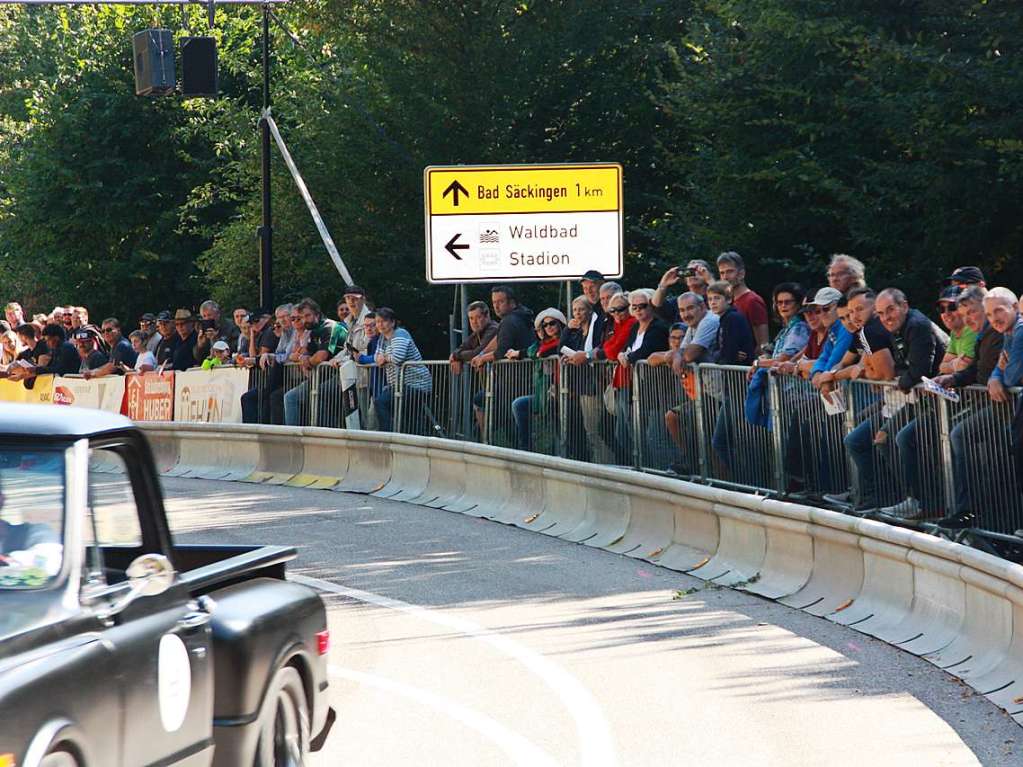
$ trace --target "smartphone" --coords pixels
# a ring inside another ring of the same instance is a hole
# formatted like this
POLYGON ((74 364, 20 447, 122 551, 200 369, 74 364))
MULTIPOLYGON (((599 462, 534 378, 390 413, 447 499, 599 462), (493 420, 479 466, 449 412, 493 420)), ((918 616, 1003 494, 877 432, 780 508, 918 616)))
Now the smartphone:
POLYGON ((684 279, 692 277, 697 276, 696 270, 689 268, 686 266, 678 266, 676 268, 679 276, 684 279))

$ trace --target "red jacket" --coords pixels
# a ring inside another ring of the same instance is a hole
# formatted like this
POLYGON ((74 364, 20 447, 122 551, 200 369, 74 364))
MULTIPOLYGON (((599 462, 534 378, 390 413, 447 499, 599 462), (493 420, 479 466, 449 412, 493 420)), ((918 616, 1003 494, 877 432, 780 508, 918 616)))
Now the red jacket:
MULTIPOLYGON (((618 355, 626 349, 632 328, 639 321, 630 315, 622 324, 613 324, 610 329, 610 333, 606 339, 601 349, 602 353, 598 358, 604 358, 610 361, 617 361, 618 355)), ((626 369, 619 365, 615 368, 613 382, 614 388, 623 388, 629 385, 626 369)))

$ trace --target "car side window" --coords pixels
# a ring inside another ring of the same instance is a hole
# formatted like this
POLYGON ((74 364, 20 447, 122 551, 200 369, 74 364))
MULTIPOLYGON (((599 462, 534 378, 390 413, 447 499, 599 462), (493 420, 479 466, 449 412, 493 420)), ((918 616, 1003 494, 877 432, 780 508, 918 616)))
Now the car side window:
POLYGON ((124 459, 111 448, 90 449, 88 496, 88 508, 84 536, 86 551, 85 580, 91 584, 110 584, 124 579, 124 568, 142 544, 142 532, 133 488, 124 459))

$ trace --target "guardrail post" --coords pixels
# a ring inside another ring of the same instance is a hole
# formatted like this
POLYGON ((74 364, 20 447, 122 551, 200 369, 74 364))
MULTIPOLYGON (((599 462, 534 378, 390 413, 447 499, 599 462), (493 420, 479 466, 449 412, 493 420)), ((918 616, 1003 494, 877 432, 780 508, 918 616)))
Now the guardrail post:
POLYGON ((320 370, 321 366, 318 365, 310 371, 309 386, 309 426, 319 426, 319 411, 318 404, 319 398, 320 370))
POLYGON ((559 444, 558 455, 565 458, 568 454, 569 425, 568 410, 568 393, 565 378, 565 368, 563 359, 559 357, 555 363, 555 371, 557 375, 558 387, 559 444))
POLYGON ((703 379, 701 366, 694 363, 692 367, 694 377, 695 407, 700 473, 701 478, 706 482, 709 478, 709 468, 707 451, 706 434, 703 413, 703 379))
POLYGON ((392 431, 395 433, 402 433, 403 399, 402 394, 404 387, 404 381, 405 367, 407 363, 402 363, 397 372, 397 385, 396 389, 393 393, 393 412, 392 416, 394 420, 392 424, 392 431))
POLYGON ((493 382, 495 363, 487 363, 485 375, 486 377, 484 389, 485 393, 484 400, 484 433, 481 437, 484 444, 492 444, 493 416, 493 382))
POLYGON ((638 470, 641 466, 640 450, 641 420, 640 406, 638 385, 639 373, 638 365, 632 365, 630 373, 630 386, 626 391, 626 396, 631 396, 630 414, 633 425, 632 432, 632 447, 633 467, 638 470))
POLYGON ((948 403, 944 398, 928 395, 937 402, 938 407, 939 439, 939 447, 942 464, 943 478, 943 489, 945 501, 945 516, 949 516, 955 512, 955 492, 951 445, 951 430, 948 403))
POLYGON ((783 427, 781 419, 781 391, 778 377, 772 372, 768 372, 768 400, 773 458, 773 472, 775 489, 782 495, 785 491, 784 450, 783 427))
MULTIPOLYGON (((856 425, 855 415, 856 407, 854 399, 856 389, 852 382, 842 382, 842 390, 846 400, 845 425, 845 436, 852 432, 856 425)), ((852 495, 857 501, 862 500, 859 496, 860 492, 860 479, 857 467, 850 454, 845 448, 844 439, 839 447, 844 455, 849 473, 852 495)))

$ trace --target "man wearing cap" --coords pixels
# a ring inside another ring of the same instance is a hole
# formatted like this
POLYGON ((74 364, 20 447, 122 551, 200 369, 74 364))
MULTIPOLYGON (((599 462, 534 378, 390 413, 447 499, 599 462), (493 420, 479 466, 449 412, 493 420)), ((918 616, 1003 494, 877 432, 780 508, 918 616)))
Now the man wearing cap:
POLYGON ((109 356, 98 349, 96 337, 90 331, 82 329, 74 332, 71 338, 78 352, 81 362, 79 372, 86 378, 91 377, 91 373, 107 365, 109 361, 109 356))
MULTIPOLYGON (((343 320, 349 331, 346 346, 354 349, 356 353, 350 356, 354 358, 366 353, 369 343, 369 339, 366 327, 366 315, 370 313, 365 289, 357 285, 350 285, 344 289, 343 299, 348 309, 348 316, 343 320)), ((341 353, 334 357, 340 362, 341 353)))
POLYGON ((963 289, 952 284, 941 291, 936 307, 942 322, 949 334, 949 343, 940 366, 940 374, 953 374, 968 367, 973 361, 977 340, 977 333, 966 324, 963 315, 958 312, 957 299, 963 289))
MULTIPOLYGON (((840 369, 842 360, 852 345, 852 335, 841 322, 831 322, 826 339, 818 357, 810 369, 810 380, 816 388, 828 392, 834 387, 834 374, 840 369)), ((833 312, 844 295, 838 290, 830 286, 819 289, 808 306, 816 307, 826 312, 833 312)))
POLYGON ((945 280, 952 286, 964 289, 972 285, 977 285, 983 288, 987 288, 983 273, 977 266, 961 266, 954 270, 945 280))
POLYGON ((146 351, 152 352, 154 356, 162 338, 162 334, 157 330, 156 323, 156 315, 147 312, 142 315, 139 320, 139 330, 142 332, 146 351))
POLYGON ((180 339, 175 330, 173 316, 168 310, 163 310, 156 315, 156 325, 161 339, 154 353, 158 367, 171 365, 174 351, 180 339))
POLYGON ((189 309, 181 308, 175 312, 173 321, 177 339, 171 359, 174 371, 186 371, 195 365, 194 354, 198 338, 195 328, 195 318, 189 309))
POLYGON ((582 293, 587 299, 591 306, 591 310, 594 316, 602 315, 603 311, 599 298, 601 285, 605 282, 603 274, 596 270, 588 270, 582 277, 580 282, 582 293))

